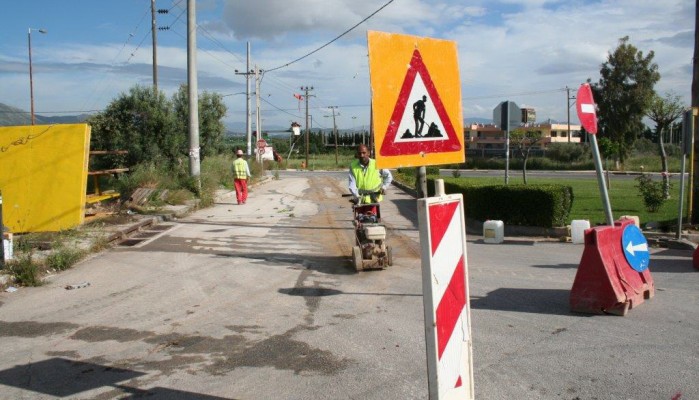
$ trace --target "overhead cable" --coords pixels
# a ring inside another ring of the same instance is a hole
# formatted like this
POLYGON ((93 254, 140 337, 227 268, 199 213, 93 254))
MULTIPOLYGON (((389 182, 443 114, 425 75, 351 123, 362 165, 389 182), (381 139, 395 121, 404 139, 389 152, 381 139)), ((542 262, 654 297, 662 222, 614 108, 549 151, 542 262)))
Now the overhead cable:
POLYGON ((309 53, 290 62, 274 68, 266 70, 266 72, 271 72, 288 66, 308 57, 326 47, 353 30, 360 25, 369 19, 382 10, 395 0, 390 0, 374 12, 344 32, 327 43, 309 53))

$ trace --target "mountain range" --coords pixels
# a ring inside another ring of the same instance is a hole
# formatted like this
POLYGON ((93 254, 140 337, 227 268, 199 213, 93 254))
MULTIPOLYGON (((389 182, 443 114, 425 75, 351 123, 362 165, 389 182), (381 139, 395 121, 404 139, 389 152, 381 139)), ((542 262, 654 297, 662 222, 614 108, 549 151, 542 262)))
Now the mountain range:
MULTIPOLYGON (((6 105, 7 104, 0 103, 0 126, 10 126, 31 125, 31 117, 30 113, 21 109, 6 105)), ((35 124, 66 124, 83 122, 90 116, 87 114, 64 116, 48 116, 35 114, 35 124)))
MULTIPOLYGON (((11 126, 30 125, 31 121, 30 112, 0 103, 0 126, 11 126)), ((51 124, 60 123, 64 124, 84 122, 90 115, 86 114, 65 116, 48 116, 35 114, 35 124, 51 124)), ((229 134, 236 135, 243 134, 246 130, 246 126, 245 122, 233 122, 226 125, 229 134)), ((492 123, 492 119, 475 117, 474 118, 464 118, 464 125, 479 123, 483 124, 492 123)), ((266 127, 263 126, 264 130, 272 133, 281 134, 288 132, 289 127, 272 126, 266 127)), ((349 129, 339 129, 338 132, 350 132, 360 130, 360 127, 349 129)), ((331 131, 331 129, 324 129, 324 131, 331 131)))

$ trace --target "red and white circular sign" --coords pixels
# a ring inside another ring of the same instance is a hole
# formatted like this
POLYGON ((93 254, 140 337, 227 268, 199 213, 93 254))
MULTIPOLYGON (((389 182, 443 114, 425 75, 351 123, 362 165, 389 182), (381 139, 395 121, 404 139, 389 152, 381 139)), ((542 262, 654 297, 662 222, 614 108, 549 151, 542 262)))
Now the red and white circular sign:
POLYGON ((596 106, 593 97, 590 85, 587 83, 583 83, 580 87, 577 93, 577 99, 576 106, 578 117, 582 125, 589 134, 597 134, 597 125, 596 106))
POLYGON ((257 147, 261 149, 265 149, 263 148, 267 147, 267 143, 264 139, 260 139, 258 140, 257 141, 257 147))

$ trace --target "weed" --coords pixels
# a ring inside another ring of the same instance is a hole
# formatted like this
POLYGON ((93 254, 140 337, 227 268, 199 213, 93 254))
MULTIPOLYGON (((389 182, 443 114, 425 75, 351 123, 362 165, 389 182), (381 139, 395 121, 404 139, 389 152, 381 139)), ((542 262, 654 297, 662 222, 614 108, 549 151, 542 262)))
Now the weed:
POLYGON ((455 178, 457 178, 461 176, 461 173, 459 169, 456 169, 452 170, 452 176, 455 178))
POLYGON ((110 247, 110 245, 107 237, 106 236, 102 236, 98 238, 92 243, 92 244, 89 250, 89 252, 94 253, 99 252, 106 249, 110 247))
POLYGON ((13 260, 7 263, 6 267, 15 278, 16 283, 23 286, 40 286, 44 283, 39 279, 39 265, 34 262, 31 252, 20 255, 20 256, 13 260))
POLYGON ((192 193, 186 190, 182 189, 176 189, 174 190, 169 190, 166 195, 165 202, 172 205, 182 205, 189 201, 193 199, 192 193))
POLYGON ((63 271, 70 268, 84 257, 86 253, 82 250, 64 247, 60 247, 46 258, 46 268, 53 269, 57 271, 63 271))

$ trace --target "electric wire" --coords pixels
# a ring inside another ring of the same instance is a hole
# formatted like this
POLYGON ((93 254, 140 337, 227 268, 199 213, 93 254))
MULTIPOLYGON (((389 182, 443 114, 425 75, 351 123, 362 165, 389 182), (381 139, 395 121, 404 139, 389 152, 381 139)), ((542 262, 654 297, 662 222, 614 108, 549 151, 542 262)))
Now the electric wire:
POLYGON ((266 72, 272 72, 288 66, 306 58, 331 44, 353 30, 360 25, 366 21, 371 18, 390 4, 395 0, 390 0, 382 6, 371 14, 341 34, 325 44, 309 53, 283 65, 270 69, 266 70, 266 72))
MULTIPOLYGON (((93 86, 92 90, 83 103, 80 108, 82 109, 87 108, 90 103, 93 108, 97 100, 95 99, 104 94, 104 91, 106 91, 106 83, 112 83, 113 85, 114 80, 103 80, 99 82, 102 86, 97 85, 93 86), (99 96, 95 96, 98 91, 99 89, 99 96)), ((150 9, 146 9, 143 14, 141 18, 124 43, 111 62, 109 66, 113 67, 117 60, 135 35, 138 30, 145 19, 150 9)))

